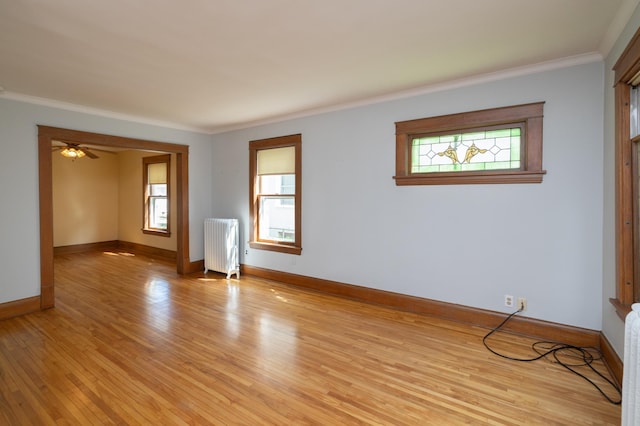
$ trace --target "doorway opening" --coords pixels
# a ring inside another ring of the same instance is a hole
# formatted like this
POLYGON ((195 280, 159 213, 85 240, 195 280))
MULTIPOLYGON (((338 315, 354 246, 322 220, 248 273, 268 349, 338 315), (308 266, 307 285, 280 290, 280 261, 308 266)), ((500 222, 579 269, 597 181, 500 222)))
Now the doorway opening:
POLYGON ((116 136, 38 125, 39 196, 40 230, 40 310, 55 306, 54 276, 53 209, 52 144, 54 140, 81 144, 79 143, 109 147, 151 151, 160 151, 176 154, 176 179, 175 202, 177 206, 176 229, 177 236, 176 247, 176 266, 178 274, 184 274, 190 272, 188 206, 188 146, 176 144, 116 136))

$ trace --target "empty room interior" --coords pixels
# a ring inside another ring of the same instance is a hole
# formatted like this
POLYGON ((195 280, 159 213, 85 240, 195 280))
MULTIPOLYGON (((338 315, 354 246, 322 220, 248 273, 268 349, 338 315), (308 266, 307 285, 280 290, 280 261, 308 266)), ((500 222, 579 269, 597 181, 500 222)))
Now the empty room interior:
POLYGON ((640 228, 640 0, 572 0, 290 1, 102 2, 0 1, 0 245, 0 424, 79 424, 595 424, 640 425, 640 228))

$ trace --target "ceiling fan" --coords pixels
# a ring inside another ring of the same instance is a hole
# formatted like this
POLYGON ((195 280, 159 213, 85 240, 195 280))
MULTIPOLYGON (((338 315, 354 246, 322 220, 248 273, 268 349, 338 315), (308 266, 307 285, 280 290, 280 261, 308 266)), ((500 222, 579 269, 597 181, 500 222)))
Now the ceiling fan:
POLYGON ((96 159, 100 158, 87 147, 79 144, 69 142, 55 141, 64 145, 57 145, 52 147, 52 150, 55 151, 60 150, 61 155, 65 157, 73 159, 80 158, 86 156, 91 159, 96 159))

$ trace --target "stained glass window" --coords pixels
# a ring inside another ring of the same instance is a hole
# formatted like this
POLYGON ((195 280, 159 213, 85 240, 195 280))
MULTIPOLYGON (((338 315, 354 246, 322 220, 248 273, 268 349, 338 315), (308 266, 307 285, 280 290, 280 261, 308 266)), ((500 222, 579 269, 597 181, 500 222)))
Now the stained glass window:
POLYGON ((490 170, 521 169, 521 141, 523 134, 523 127, 496 128, 434 135, 417 136, 412 139, 411 156, 411 173, 423 173, 469 171, 485 171, 490 170))

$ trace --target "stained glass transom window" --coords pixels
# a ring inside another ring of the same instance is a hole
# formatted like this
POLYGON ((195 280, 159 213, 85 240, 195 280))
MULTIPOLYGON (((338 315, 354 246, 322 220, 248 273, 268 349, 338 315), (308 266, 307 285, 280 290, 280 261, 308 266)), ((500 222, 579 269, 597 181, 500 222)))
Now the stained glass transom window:
POLYGON ((517 169, 521 169, 521 149, 522 127, 512 127, 508 128, 477 130, 439 135, 429 135, 412 138, 411 173, 425 173, 517 169))

